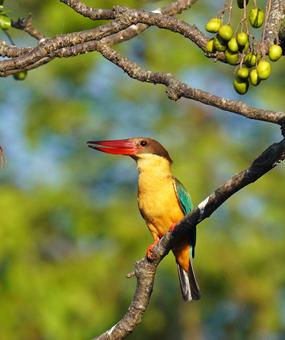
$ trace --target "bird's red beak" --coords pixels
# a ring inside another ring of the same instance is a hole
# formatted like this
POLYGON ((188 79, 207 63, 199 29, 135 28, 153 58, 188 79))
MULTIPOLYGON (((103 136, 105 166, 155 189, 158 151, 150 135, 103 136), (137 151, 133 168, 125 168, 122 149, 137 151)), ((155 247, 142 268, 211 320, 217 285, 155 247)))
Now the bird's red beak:
POLYGON ((87 144, 89 147, 105 153, 113 154, 130 155, 134 155, 138 152, 138 148, 135 143, 127 139, 122 139, 120 140, 116 140, 96 141, 88 141, 87 144))

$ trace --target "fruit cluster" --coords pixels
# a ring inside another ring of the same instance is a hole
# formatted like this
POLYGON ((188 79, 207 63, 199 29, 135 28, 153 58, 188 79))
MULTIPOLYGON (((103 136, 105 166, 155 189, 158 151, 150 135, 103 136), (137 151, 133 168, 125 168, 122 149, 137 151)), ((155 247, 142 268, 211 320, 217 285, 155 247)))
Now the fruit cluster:
MULTIPOLYGON (((234 73, 233 87, 240 94, 244 94, 248 91, 249 85, 257 86, 263 80, 267 79, 271 73, 271 66, 264 53, 259 52, 259 45, 255 43, 254 35, 249 34, 248 23, 254 28, 260 28, 264 24, 265 18, 264 11, 256 6, 248 12, 247 7, 249 0, 237 0, 237 6, 245 11, 243 17, 237 28, 235 33, 228 19, 228 23, 223 22, 222 17, 215 17, 209 20, 205 27, 208 32, 216 34, 213 38, 209 39, 206 45, 206 50, 208 53, 223 52, 224 54, 225 62, 231 65, 239 65, 234 73)), ((281 57, 283 52, 281 47, 277 43, 270 46, 267 51, 270 61, 276 61, 281 57)), ((229 14, 229 18, 231 18, 231 13, 232 8, 228 8, 229 14)))

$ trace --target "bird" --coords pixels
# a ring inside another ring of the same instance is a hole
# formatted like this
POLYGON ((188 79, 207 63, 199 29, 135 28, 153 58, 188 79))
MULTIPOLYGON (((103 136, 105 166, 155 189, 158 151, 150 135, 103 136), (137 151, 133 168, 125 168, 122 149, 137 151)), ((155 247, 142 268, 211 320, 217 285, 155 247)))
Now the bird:
MULTIPOLYGON (((87 145, 91 148, 108 154, 123 155, 129 156, 135 160, 138 171, 138 190, 137 197, 139 210, 154 240, 152 244, 148 247, 146 255, 148 259, 152 259, 152 249, 169 230, 173 231, 176 225, 184 216, 190 212, 193 206, 190 195, 180 181, 172 175, 171 167, 173 162, 168 152, 159 142, 154 139, 146 137, 136 137, 134 138, 112 140, 88 141, 87 145)), ((181 291, 184 301, 200 300, 200 289, 193 268, 191 257, 194 257, 196 241, 196 228, 190 232, 189 238, 180 244, 172 249, 176 260, 181 291)))

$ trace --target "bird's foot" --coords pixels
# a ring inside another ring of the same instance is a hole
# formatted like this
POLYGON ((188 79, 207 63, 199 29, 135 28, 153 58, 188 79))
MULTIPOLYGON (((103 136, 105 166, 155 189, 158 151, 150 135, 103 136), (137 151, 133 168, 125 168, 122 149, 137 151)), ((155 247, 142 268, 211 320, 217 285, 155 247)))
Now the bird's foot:
POLYGON ((153 243, 148 246, 146 254, 147 259, 151 261, 153 260, 153 255, 152 251, 155 246, 156 246, 159 241, 159 239, 156 239, 153 243))

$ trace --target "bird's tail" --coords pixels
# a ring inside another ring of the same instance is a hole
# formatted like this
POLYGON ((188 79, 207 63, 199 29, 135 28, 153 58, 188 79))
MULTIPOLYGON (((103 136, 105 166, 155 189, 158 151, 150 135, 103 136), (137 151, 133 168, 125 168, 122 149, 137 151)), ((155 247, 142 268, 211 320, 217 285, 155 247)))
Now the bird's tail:
POLYGON ((198 300, 200 299, 201 295, 200 296, 200 291, 194 272, 192 265, 191 260, 189 260, 189 270, 188 272, 183 269, 178 263, 177 265, 178 273, 180 284, 182 294, 185 301, 198 300))

